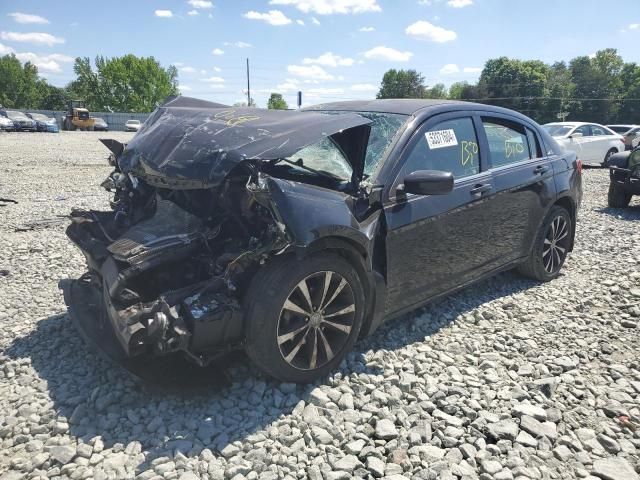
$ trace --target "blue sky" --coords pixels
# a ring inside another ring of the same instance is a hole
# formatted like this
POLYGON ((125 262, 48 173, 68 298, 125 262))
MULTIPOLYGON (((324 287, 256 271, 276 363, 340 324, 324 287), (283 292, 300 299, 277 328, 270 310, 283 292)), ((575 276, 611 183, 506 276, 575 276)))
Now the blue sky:
POLYGON ((157 58, 163 65, 176 64, 183 94, 232 104, 246 98, 245 58, 250 58, 252 95, 260 106, 265 106, 270 91, 281 92, 293 107, 298 89, 303 91, 304 104, 374 97, 384 72, 390 68, 414 68, 423 73, 428 86, 441 81, 447 85, 460 80, 475 81, 486 59, 503 56, 551 62, 593 53, 600 48, 615 47, 626 61, 640 62, 640 11, 637 0, 610 1, 604 9, 601 1, 575 0, 309 0, 113 0, 103 1, 0 0, 0 54, 15 52, 21 60, 32 60, 50 82, 61 87, 73 78, 73 57, 117 56, 129 53, 157 58))

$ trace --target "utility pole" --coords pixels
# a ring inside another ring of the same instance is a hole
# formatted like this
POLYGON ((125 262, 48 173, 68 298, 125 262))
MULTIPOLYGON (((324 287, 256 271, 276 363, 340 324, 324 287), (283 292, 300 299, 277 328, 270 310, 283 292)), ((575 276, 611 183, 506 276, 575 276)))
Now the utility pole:
POLYGON ((250 107, 251 105, 250 86, 250 81, 249 64, 249 60, 247 57, 246 61, 247 79, 247 106, 250 107))

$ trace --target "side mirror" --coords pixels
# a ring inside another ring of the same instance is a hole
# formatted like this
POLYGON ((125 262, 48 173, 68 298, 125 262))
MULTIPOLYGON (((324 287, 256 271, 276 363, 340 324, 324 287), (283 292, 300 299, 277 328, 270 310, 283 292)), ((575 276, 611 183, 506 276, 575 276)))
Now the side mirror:
POLYGON ((452 173, 438 170, 420 170, 411 173, 404 178, 404 192, 419 195, 440 195, 449 193, 453 190, 454 182, 454 178, 452 173))
POLYGON ((583 137, 583 133, 579 132, 576 132, 569 136, 570 139, 579 138, 583 137))

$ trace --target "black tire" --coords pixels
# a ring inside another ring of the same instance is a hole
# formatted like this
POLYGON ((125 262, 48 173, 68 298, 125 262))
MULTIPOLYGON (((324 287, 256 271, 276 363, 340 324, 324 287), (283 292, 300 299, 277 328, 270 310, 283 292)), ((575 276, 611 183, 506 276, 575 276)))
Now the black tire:
POLYGON ((564 208, 556 205, 551 208, 536 235, 533 247, 528 258, 518 269, 522 275, 543 282, 547 282, 557 277, 566 259, 572 239, 573 223, 569 212, 564 208), (556 238, 553 242, 549 238, 556 238))
POLYGON ((609 186, 608 195, 608 206, 615 208, 624 208, 628 206, 631 200, 632 195, 627 193, 614 183, 612 181, 609 186))
POLYGON ((259 271, 253 279, 245 297, 245 324, 246 352, 255 365, 266 374, 281 381, 301 383, 308 383, 326 375, 337 367, 357 340, 364 316, 365 302, 364 291, 356 271, 342 256, 329 252, 318 252, 299 260, 292 255, 274 259, 259 271), (285 307, 286 302, 292 302, 294 307, 304 305, 306 310, 314 312, 312 317, 285 307), (299 286, 303 283, 308 295, 299 286), (333 317, 328 321, 324 315, 333 317), (312 304, 309 308, 307 297, 312 304))
POLYGON ((604 159, 602 163, 603 166, 608 166, 608 162, 610 158, 613 154, 618 153, 618 150, 614 148, 611 148, 605 155, 604 159))

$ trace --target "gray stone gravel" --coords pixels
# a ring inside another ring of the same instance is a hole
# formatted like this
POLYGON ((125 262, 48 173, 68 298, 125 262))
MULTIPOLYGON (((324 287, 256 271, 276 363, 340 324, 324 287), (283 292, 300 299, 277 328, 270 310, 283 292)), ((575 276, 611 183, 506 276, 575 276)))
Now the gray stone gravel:
POLYGON ((0 208, 0 272, 0 309, 0 480, 33 479, 279 479, 407 478, 424 479, 576 479, 637 480, 640 464, 640 208, 637 198, 629 210, 606 209, 607 172, 592 170, 584 171, 585 197, 578 224, 578 243, 560 279, 542 286, 509 272, 464 290, 381 328, 372 338, 359 342, 337 372, 313 386, 280 385, 258 376, 242 356, 224 367, 232 383, 179 391, 146 387, 98 357, 78 336, 66 316, 58 280, 76 277, 84 271, 83 257, 64 237, 64 218, 71 207, 105 208, 109 197, 97 187, 109 171, 105 150, 96 139, 107 136, 126 142, 130 133, 65 132, 58 134, 0 134, 0 196, 20 202, 0 208))

